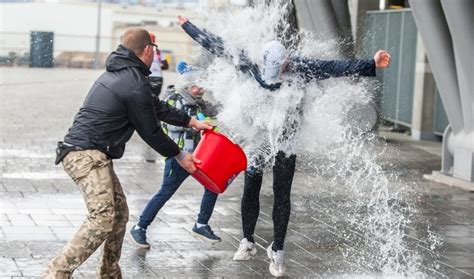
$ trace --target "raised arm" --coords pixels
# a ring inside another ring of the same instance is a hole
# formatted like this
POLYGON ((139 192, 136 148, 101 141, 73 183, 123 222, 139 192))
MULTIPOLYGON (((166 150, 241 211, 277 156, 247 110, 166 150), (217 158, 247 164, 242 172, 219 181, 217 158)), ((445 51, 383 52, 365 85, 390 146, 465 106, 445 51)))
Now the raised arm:
POLYGON ((222 38, 205 30, 201 30, 187 19, 181 16, 178 16, 179 23, 180 23, 183 29, 189 36, 203 47, 209 51, 216 56, 231 59, 231 56, 225 52, 224 44, 222 38))
MULTIPOLYGON (((205 30, 201 30, 187 19, 181 16, 178 16, 179 23, 180 23, 184 31, 194 40, 207 50, 218 57, 224 58, 230 63, 234 64, 233 56, 225 50, 224 43, 222 38, 205 30)), ((236 66, 238 70, 244 73, 249 74, 254 67, 256 66, 251 62, 250 58, 246 55, 245 51, 241 51, 239 55, 238 64, 234 66, 236 66)))

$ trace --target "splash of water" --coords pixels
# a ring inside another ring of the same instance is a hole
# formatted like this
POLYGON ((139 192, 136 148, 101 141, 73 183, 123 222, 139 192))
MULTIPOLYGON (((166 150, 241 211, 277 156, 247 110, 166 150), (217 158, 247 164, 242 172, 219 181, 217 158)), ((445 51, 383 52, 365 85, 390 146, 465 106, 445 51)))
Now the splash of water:
POLYGON ((385 276, 401 275, 406 276, 414 276, 420 274, 418 267, 420 259, 416 252, 408 249, 404 239, 406 227, 410 222, 410 205, 404 202, 399 193, 404 189, 394 189, 390 183, 397 180, 397 173, 385 171, 377 161, 379 155, 375 147, 377 140, 375 134, 362 135, 354 135, 349 132, 346 136, 346 141, 330 151, 327 155, 331 163, 323 167, 323 172, 332 173, 332 184, 337 186, 340 191, 346 189, 350 205, 342 215, 347 220, 348 226, 345 230, 349 237, 351 243, 345 253, 347 258, 369 271, 381 272, 385 276))
MULTIPOLYGON (((368 272, 374 272, 385 275, 417 276, 421 274, 418 269, 420 260, 417 254, 406 247, 404 239, 406 227, 410 220, 410 207, 400 196, 401 189, 392 189, 391 182, 398 180, 395 172, 386 172, 378 162, 380 152, 377 148, 377 135, 369 131, 372 127, 356 125, 358 114, 351 113, 357 108, 365 114, 369 113, 373 101, 376 84, 368 79, 340 78, 308 83, 293 77, 274 93, 261 88, 251 77, 240 74, 232 64, 222 59, 215 59, 207 66, 204 84, 213 94, 214 99, 222 105, 222 111, 217 118, 228 134, 243 146, 249 158, 249 164, 256 164, 255 157, 262 156, 271 164, 276 153, 280 150, 290 154, 307 154, 320 159, 307 161, 301 168, 309 168, 338 192, 346 190, 345 218, 349 226, 340 229, 351 244, 343 252, 346 258, 368 272), (293 138, 285 139, 285 131, 295 126, 299 127, 293 138)), ((244 50, 252 61, 259 62, 261 48, 265 42, 279 38, 279 34, 290 28, 286 20, 289 1, 275 1, 270 6, 261 3, 238 10, 233 9, 210 12, 200 25, 224 38, 226 50, 235 58, 244 50)), ((304 56, 322 59, 338 57, 337 43, 319 41, 315 35, 303 30, 292 36, 294 40, 289 50, 304 56)))

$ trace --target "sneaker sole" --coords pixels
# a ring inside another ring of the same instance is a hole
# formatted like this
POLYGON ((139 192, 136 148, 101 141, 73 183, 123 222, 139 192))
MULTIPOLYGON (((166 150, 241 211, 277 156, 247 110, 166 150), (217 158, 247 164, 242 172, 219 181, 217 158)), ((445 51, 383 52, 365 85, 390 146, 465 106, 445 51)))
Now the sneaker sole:
POLYGON ((246 261, 251 260, 251 256, 243 258, 236 258, 234 255, 233 260, 236 261, 246 261))
POLYGON ((131 232, 127 232, 128 239, 134 244, 140 248, 146 249, 150 249, 150 245, 147 245, 141 244, 135 241, 135 240, 131 234, 129 233, 131 232))
POLYGON ((253 259, 251 258, 257 254, 257 249, 253 249, 249 252, 249 256, 244 258, 239 258, 234 255, 233 260, 236 261, 247 261, 253 259))
POLYGON ((274 270, 276 269, 272 268, 272 264, 270 264, 269 269, 270 273, 275 277, 283 277, 285 273, 281 273, 281 274, 274 270))
POLYGON ((269 270, 272 275, 272 276, 277 277, 283 277, 285 273, 286 272, 281 273, 281 274, 275 269, 273 265, 273 261, 271 253, 271 247, 270 245, 267 249, 267 255, 270 260, 269 270))
POLYGON ((200 234, 196 233, 192 231, 191 234, 193 236, 197 238, 206 242, 208 242, 212 244, 215 244, 220 242, 223 240, 212 240, 203 236, 200 234))

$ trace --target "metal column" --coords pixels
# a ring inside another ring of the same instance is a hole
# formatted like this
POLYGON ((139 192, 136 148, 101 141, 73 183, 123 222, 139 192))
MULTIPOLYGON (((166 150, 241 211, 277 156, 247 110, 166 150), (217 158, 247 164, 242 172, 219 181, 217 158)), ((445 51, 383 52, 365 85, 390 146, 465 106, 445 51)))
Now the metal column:
POLYGON ((434 179, 454 184, 458 183, 467 189, 474 190, 474 118, 473 114, 474 102, 474 92, 472 82, 474 59, 472 54, 473 36, 472 12, 474 8, 474 0, 458 0, 454 1, 438 0, 412 0, 410 3, 413 10, 414 17, 424 43, 436 83, 450 124, 444 133, 443 144, 443 161, 441 173, 433 173, 434 179))
POLYGON ((352 57, 354 53, 353 39, 351 30, 349 10, 347 0, 294 0, 294 4, 297 12, 298 25, 299 29, 303 28, 316 33, 321 40, 337 40, 345 43, 341 44, 339 50, 342 56, 347 57, 352 57))

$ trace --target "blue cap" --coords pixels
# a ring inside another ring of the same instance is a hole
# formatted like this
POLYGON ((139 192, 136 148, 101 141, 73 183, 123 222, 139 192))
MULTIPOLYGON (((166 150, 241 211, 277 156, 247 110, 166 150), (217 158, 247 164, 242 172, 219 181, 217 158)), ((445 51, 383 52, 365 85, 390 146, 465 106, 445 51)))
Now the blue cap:
POLYGON ((182 74, 187 71, 187 64, 186 62, 181 60, 182 61, 179 61, 176 65, 176 71, 181 74, 182 74))
POLYGON ((193 71, 200 69, 195 67, 194 67, 187 64, 185 61, 181 60, 176 65, 176 71, 181 74, 182 74, 193 71))

